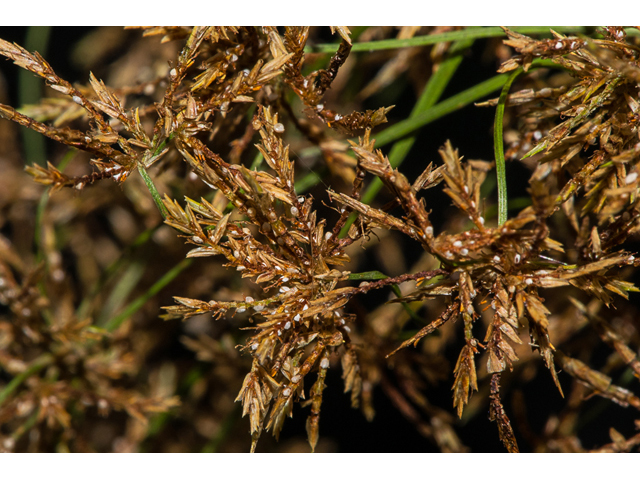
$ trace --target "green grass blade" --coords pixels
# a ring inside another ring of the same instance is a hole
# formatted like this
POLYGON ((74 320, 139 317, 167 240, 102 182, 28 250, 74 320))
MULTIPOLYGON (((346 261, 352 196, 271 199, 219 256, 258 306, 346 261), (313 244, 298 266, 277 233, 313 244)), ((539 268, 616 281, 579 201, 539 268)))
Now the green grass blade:
POLYGON ((145 167, 140 163, 138 165, 138 169, 148 189, 151 194, 154 201, 163 218, 166 218, 167 212, 160 195, 145 167))
MULTIPOLYGON (((367 52, 392 49, 431 45, 438 43, 465 40, 474 40, 484 38, 506 37, 506 35, 500 27, 470 27, 463 30, 448 32, 437 34, 420 36, 404 39, 392 39, 364 42, 354 42, 351 52, 367 51, 367 52)), ((591 29, 589 27, 571 26, 517 26, 515 27, 508 27, 513 31, 528 35, 543 35, 550 36, 550 29, 566 34, 575 33, 585 33, 591 29)), ((313 52, 324 53, 334 53, 340 45, 336 43, 330 44, 317 44, 312 49, 313 52)))
POLYGON ((104 327, 108 331, 112 332, 118 328, 125 320, 135 313, 151 298, 162 290, 166 286, 170 283, 184 270, 192 263, 192 258, 186 258, 166 273, 157 281, 143 294, 130 303, 121 313, 107 322, 104 327))
POLYGON ((15 376, 0 392, 0 406, 4 403, 15 390, 29 377, 37 373, 44 368, 53 363, 54 359, 53 354, 45 353, 31 363, 31 365, 24 371, 15 376))
POLYGON ((119 258, 115 260, 107 267, 93 286, 90 291, 83 299, 76 311, 76 317, 83 320, 89 313, 93 299, 101 292, 104 287, 120 270, 123 266, 129 263, 135 250, 139 247, 147 243, 162 224, 158 224, 157 226, 149 228, 138 235, 130 245, 129 244, 119 258))
POLYGON ((95 324, 100 327, 104 326, 109 319, 120 309, 127 299, 142 277, 146 267, 146 262, 138 261, 129 263, 128 267, 120 277, 117 283, 112 290, 109 296, 103 305, 99 316, 95 324))
POLYGON ((511 73, 502 89, 496 110, 494 126, 494 149, 498 190, 498 224, 501 225, 505 223, 507 219, 507 193, 506 170, 504 152, 503 129, 503 120, 506 103, 510 88, 516 77, 522 73, 522 68, 519 68, 511 73))

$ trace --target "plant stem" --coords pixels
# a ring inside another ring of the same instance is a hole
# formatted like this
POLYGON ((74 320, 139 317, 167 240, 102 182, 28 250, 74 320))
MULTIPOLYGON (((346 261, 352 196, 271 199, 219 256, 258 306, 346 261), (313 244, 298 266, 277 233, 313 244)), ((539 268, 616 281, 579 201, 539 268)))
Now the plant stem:
MULTIPOLYGON (((438 34, 420 36, 404 39, 392 39, 354 43, 350 52, 367 51, 369 52, 382 50, 431 45, 444 42, 448 42, 462 40, 473 40, 483 38, 505 37, 506 35, 500 27, 471 27, 460 30, 438 34)), ((561 33, 586 33, 589 27, 569 26, 556 26, 552 27, 546 26, 520 26, 509 28, 518 33, 532 35, 530 34, 550 35, 550 28, 561 33)), ((339 45, 335 42, 330 44, 318 44, 313 47, 313 52, 331 53, 336 51, 339 45)))
POLYGON ((502 89, 496 110, 494 126, 494 149, 496 168, 498 191, 498 224, 501 225, 505 223, 507 219, 507 193, 506 170, 504 154, 503 133, 503 123, 504 111, 510 87, 517 76, 523 71, 521 67, 510 74, 505 84, 502 89))
POLYGON ((50 353, 45 353, 32 362, 30 366, 23 372, 15 376, 0 392, 0 407, 4 403, 15 390, 28 378, 53 363, 54 357, 50 353))
POLYGON ((167 218, 167 211, 163 203, 160 195, 145 167, 140 163, 138 163, 138 169, 148 189, 151 194, 154 201, 163 218, 167 218))
POLYGON ((114 317, 105 324, 104 327, 107 331, 112 332, 118 328, 122 323, 125 320, 136 312, 151 298, 159 292, 179 275, 184 270, 192 263, 192 258, 186 258, 166 273, 157 281, 143 294, 133 301, 118 315, 114 317))

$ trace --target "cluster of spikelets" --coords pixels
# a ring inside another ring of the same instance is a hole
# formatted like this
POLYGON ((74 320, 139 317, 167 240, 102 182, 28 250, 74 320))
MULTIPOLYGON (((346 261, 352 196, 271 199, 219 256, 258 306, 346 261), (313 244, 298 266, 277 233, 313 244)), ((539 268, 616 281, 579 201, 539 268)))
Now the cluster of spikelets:
MULTIPOLYGON (((167 224, 177 230, 193 248, 188 257, 223 256, 227 266, 262 287, 261 297, 222 301, 176 297, 176 305, 165 307, 167 319, 209 314, 215 318, 250 315, 254 323, 242 351, 253 360, 237 398, 249 419, 254 448, 263 430, 278 436, 296 401, 311 407, 306 426, 312 450, 317 445, 323 392, 328 369, 340 358, 345 386, 353 406, 361 405, 368 418, 373 415, 370 390, 381 381, 380 369, 392 364, 405 365, 413 352, 407 348, 446 324, 459 320, 465 337, 453 373, 453 406, 460 417, 478 383, 476 364, 481 354, 490 378, 489 409, 506 449, 518 451, 516 438, 500 398, 501 374, 519 362, 516 352, 528 332, 532 349, 538 351, 561 392, 556 364, 600 395, 640 410, 640 400, 630 391, 612 384, 612 379, 553 347, 551 314, 539 290, 572 286, 610 306, 613 293, 626 298, 636 287, 618 277, 621 268, 638 262, 623 246, 638 229, 638 84, 640 77, 637 47, 625 42, 624 29, 607 29, 605 41, 559 36, 551 40, 535 40, 507 30, 509 44, 520 54, 504 64, 503 71, 531 67, 535 58, 550 59, 578 78, 568 89, 517 92, 509 97, 506 105, 520 105, 523 122, 521 133, 507 154, 519 159, 521 150, 536 161, 530 181, 531 205, 499 226, 485 221, 481 185, 494 166, 490 161, 463 160, 448 141, 440 151, 442 166, 430 165, 413 183, 391 165, 370 137, 371 129, 384 122, 388 108, 342 115, 324 107, 323 98, 352 49, 347 28, 336 27, 343 41, 326 69, 302 75, 308 28, 286 28, 282 36, 275 28, 152 28, 146 33, 186 39, 184 48, 167 73, 165 94, 155 108, 157 119, 150 123, 151 110, 125 110, 122 97, 91 75, 91 88, 75 87, 58 77, 42 57, 0 40, 0 53, 45 79, 49 86, 68 97, 69 107, 80 106, 91 127, 86 132, 46 125, 2 104, 1 115, 62 143, 91 153, 95 173, 71 178, 52 166, 26 168, 37 180, 54 188, 73 187, 79 190, 98 180, 111 178, 122 184, 136 168, 144 178, 167 224), (285 103, 285 85, 299 97, 309 117, 342 134, 362 136, 349 146, 355 157, 351 193, 327 192, 339 215, 333 226, 319 216, 313 197, 296 192, 295 166, 282 139, 286 129, 282 117, 331 157, 350 163, 344 148, 308 119, 297 119, 285 103), (404 304, 444 298, 445 309, 405 342, 395 339, 395 350, 387 350, 352 331, 354 316, 347 314, 351 297, 407 281, 416 281, 416 288, 396 300, 404 304), (413 240, 440 265, 436 268, 391 278, 358 275, 342 269, 350 260, 344 250, 376 229, 395 230, 413 240), (146 170, 164 157, 181 160, 216 193, 208 200, 160 198, 146 170), (420 192, 444 182, 444 191, 469 222, 465 229, 457 232, 437 231, 430 219, 430 207, 420 192), (366 175, 379 178, 394 199, 391 205, 377 209, 360 201, 366 175), (231 133, 254 102, 258 104, 251 122, 235 141, 227 162, 211 149, 217 140, 231 133), (248 168, 238 161, 251 144, 255 131, 261 136, 257 149, 267 169, 248 168), (560 208, 573 229, 556 233, 550 220, 560 208), (342 283, 361 279, 370 280, 353 287, 342 283), (399 206, 402 216, 388 213, 399 206), (533 151, 525 146, 538 140, 533 151), (194 74, 196 60, 202 73, 194 74)), ((640 376, 640 366, 633 349, 615 327, 574 298, 574 306, 640 376)), ((172 400, 139 406, 131 396, 128 403, 113 397, 106 400, 132 413, 171 407, 172 400)), ((448 426, 435 433, 425 429, 443 449, 461 449, 460 442, 448 426)), ((63 326, 82 336, 91 332, 90 323, 63 326)), ((65 359, 51 344, 41 361, 65 359)), ((73 358, 90 363, 92 351, 85 349, 73 358)), ((31 384, 24 394, 33 399, 43 394, 31 384)), ((64 404, 54 416, 64 423, 64 404)), ((20 309, 18 301, 5 296, 13 309, 20 309)), ((25 400, 14 397, 14 411, 25 400)), ((45 368, 35 361, 29 368, 45 368)))

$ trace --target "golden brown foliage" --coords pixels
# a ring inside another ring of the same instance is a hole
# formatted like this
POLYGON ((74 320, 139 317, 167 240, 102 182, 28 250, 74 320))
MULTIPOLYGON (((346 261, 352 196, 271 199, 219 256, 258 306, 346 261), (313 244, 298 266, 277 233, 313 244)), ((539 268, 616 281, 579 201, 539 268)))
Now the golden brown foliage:
MULTIPOLYGON (((444 451, 466 450, 454 430, 455 416, 429 403, 426 386, 446 379, 453 392, 453 408, 459 417, 478 410, 478 391, 507 451, 519 451, 514 428, 501 399, 501 386, 536 363, 530 352, 537 352, 562 396, 562 375, 574 377, 587 391, 640 411, 640 398, 607 375, 576 357, 568 341, 587 323, 613 352, 611 362, 627 367, 640 379, 638 322, 630 317, 599 314, 601 307, 614 307, 614 294, 625 299, 638 290, 625 278, 639 262, 628 247, 640 227, 638 188, 640 50, 619 27, 604 29, 602 39, 568 37, 553 31, 554 39, 537 40, 505 29, 508 45, 517 51, 498 71, 535 70, 535 59, 551 60, 570 74, 557 87, 523 90, 508 96, 507 105, 517 107, 519 121, 506 157, 529 159, 529 205, 500 225, 489 218, 483 185, 495 165, 490 161, 464 160, 448 140, 440 150, 441 166, 430 163, 412 183, 375 145, 372 129, 386 122, 392 107, 337 113, 325 104, 332 85, 351 59, 352 41, 347 27, 334 27, 341 41, 332 57, 309 72, 309 27, 192 27, 154 27, 143 30, 145 36, 162 35, 162 42, 181 42, 181 49, 164 74, 134 87, 113 89, 90 73, 88 86, 75 86, 58 76, 40 55, 0 39, 0 54, 39 76, 60 95, 28 111, 39 120, 1 104, 0 116, 90 155, 91 173, 68 174, 52 164, 27 166, 26 171, 52 192, 72 186, 77 192, 109 178, 121 185, 138 169, 165 221, 190 247, 187 258, 223 257, 224 267, 251 281, 241 291, 185 289, 165 311, 165 320, 210 317, 250 323, 237 349, 251 362, 241 360, 230 345, 204 335, 182 340, 202 361, 233 363, 229 370, 246 375, 236 398, 248 418, 253 450, 265 430, 278 437, 296 402, 310 408, 305 428, 312 451, 317 448, 326 374, 340 363, 345 392, 369 420, 375 416, 371 390, 380 386, 417 429, 444 451), (355 247, 380 230, 398 232, 425 252, 409 272, 390 277, 373 272, 353 274, 348 270, 355 247), (302 160, 293 160, 288 141, 318 147, 328 167, 347 187, 325 188, 334 213, 297 186, 302 160), (407 282, 416 282, 393 301, 368 315, 351 309, 354 297, 407 282), (438 225, 424 191, 440 185, 457 211, 457 221, 438 225), (362 201, 365 180, 375 177, 383 183, 392 202, 380 208, 362 201), (147 170, 157 165, 174 176, 162 199, 147 170), (184 195, 185 167, 198 181, 200 197, 184 195), (429 317, 416 331, 403 330, 423 306, 429 317), (454 343, 458 353, 454 368, 444 368, 446 343, 454 343), (142 93, 150 97, 146 105, 133 102, 142 93), (68 127, 84 123, 86 130, 68 127)), ((95 405, 102 415, 115 408, 145 422, 151 414, 179 405, 175 392, 155 394, 118 383, 124 376, 140 373, 145 354, 127 339, 132 325, 107 322, 100 327, 86 310, 78 316, 73 296, 56 284, 52 245, 42 268, 25 268, 8 246, 0 257, 1 300, 13 313, 0 319, 0 365, 13 379, 1 389, 0 420, 5 438, 17 440, 34 425, 60 426, 65 442, 73 437, 72 415, 95 405)), ((574 433, 565 436, 561 448, 552 443, 549 439, 527 440, 539 450, 583 449, 574 433)), ((601 447, 605 451, 628 451, 640 443, 637 435, 628 439, 612 429, 612 444, 601 447)))

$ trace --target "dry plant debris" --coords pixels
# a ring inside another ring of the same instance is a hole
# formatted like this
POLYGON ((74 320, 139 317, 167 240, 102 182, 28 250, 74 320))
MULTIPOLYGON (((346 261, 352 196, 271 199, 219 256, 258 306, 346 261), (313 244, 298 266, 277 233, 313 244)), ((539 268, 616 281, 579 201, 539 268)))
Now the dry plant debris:
MULTIPOLYGON (((0 39, 0 54, 43 79, 55 96, 21 110, 0 104, 0 116, 86 154, 91 170, 77 175, 51 163, 25 167, 36 182, 49 186, 50 203, 68 187, 75 192, 57 201, 55 213, 111 178, 131 198, 153 197, 157 210, 139 205, 138 214, 151 226, 159 213, 190 248, 187 258, 222 257, 225 278, 242 277, 243 290, 189 288, 165 309, 164 319, 228 319, 234 335, 185 337, 182 342, 219 373, 202 376, 200 399, 221 375, 245 375, 235 400, 249 419, 252 451, 265 430, 278 437, 296 402, 309 409, 306 427, 311 451, 319 445, 324 390, 328 371, 341 365, 344 391, 369 420, 375 416, 372 390, 380 387, 407 418, 442 451, 466 451, 451 413, 430 403, 428 385, 449 381, 456 417, 487 410, 506 451, 517 452, 519 434, 536 450, 583 451, 574 414, 591 394, 640 411, 637 389, 640 337, 637 310, 625 300, 639 290, 628 279, 638 265, 632 244, 640 227, 638 198, 640 47, 623 27, 609 27, 591 36, 567 36, 551 30, 551 39, 537 39, 506 29, 505 45, 516 50, 498 72, 524 71, 533 87, 508 95, 507 159, 522 160, 528 169, 528 205, 499 226, 486 214, 491 201, 482 189, 495 166, 493 160, 465 160, 448 140, 439 151, 441 161, 430 163, 413 182, 375 144, 373 129, 386 123, 392 105, 370 110, 331 110, 329 97, 341 71, 354 68, 352 32, 344 26, 331 29, 340 42, 330 59, 310 52, 310 27, 158 27, 141 29, 144 36, 181 46, 164 73, 132 86, 111 88, 91 73, 87 85, 73 85, 59 76, 41 55, 0 39), (538 354, 561 396, 569 389, 566 409, 535 436, 527 429, 523 411, 503 405, 504 389, 515 389, 516 376, 535 374, 538 354), (410 272, 389 276, 374 272, 350 273, 352 257, 372 236, 394 230, 424 252, 410 272), (291 143, 316 147, 336 181, 319 200, 299 187, 305 166, 300 158, 292 159, 291 143), (351 308, 355 298, 392 285, 400 297, 368 314, 351 308), (425 191, 441 187, 457 212, 447 224, 437 223, 425 191), (589 366, 590 342, 576 340, 587 325, 611 351, 606 367, 589 366), (391 201, 380 207, 363 200, 363 188, 374 177, 382 182, 391 201), (551 88, 534 72, 552 63, 565 72, 551 88), (625 367, 636 377, 632 386, 616 385, 612 377, 625 367), (447 343, 458 351, 455 366, 443 371, 447 343), (145 180, 131 188, 134 170, 145 180), (404 327, 422 320, 419 330, 404 327)), ((93 448, 82 434, 79 419, 95 406, 101 415, 121 409, 145 427, 129 424, 121 442, 136 450, 149 436, 151 414, 182 408, 169 379, 176 366, 158 369, 155 389, 122 378, 139 375, 149 351, 135 342, 132 321, 97 322, 99 307, 82 307, 63 272, 52 219, 47 218, 39 257, 25 262, 3 234, 0 250, 0 301, 9 308, 0 318, 0 366, 6 375, 0 384, 0 422, 3 448, 12 451, 30 429, 46 437, 48 448, 80 450, 93 448)), ((412 62, 390 59, 362 97, 368 97, 408 70, 412 62)), ((610 442, 599 451, 637 450, 639 435, 627 437, 612 428, 610 442)), ((451 43, 439 43, 432 53, 435 72, 451 43)), ((375 39, 389 34, 388 30, 372 28, 358 34, 375 39)), ((402 29, 398 39, 411 38, 421 29, 402 29)), ((497 99, 479 105, 495 108, 497 99)))

